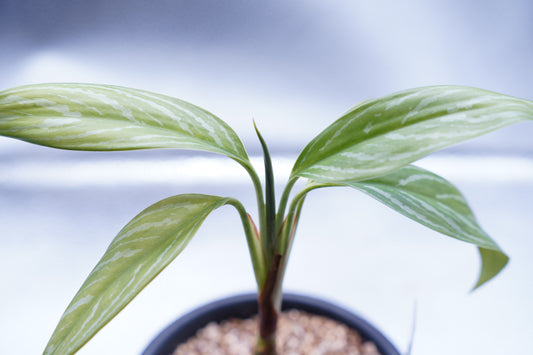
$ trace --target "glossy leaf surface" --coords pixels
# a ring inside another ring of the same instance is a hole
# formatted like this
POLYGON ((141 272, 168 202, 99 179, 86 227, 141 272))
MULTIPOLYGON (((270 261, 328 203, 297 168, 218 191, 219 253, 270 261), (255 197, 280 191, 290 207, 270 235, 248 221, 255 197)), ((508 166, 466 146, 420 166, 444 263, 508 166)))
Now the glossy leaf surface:
POLYGON ((229 203, 230 199, 213 196, 190 194, 170 197, 154 204, 140 213, 119 232, 67 308, 49 342, 44 354, 70 355, 74 353, 121 310, 160 272, 183 250, 210 212, 224 204, 229 203))
POLYGON ((233 130, 224 122, 207 111, 184 101, 167 96, 140 90, 116 86, 89 84, 42 84, 18 87, 0 92, 0 135, 11 137, 42 145, 58 148, 80 150, 122 150, 156 148, 174 148, 195 149, 225 154, 239 161, 248 161, 247 155, 241 142, 233 130))
MULTIPOLYGON (((405 216, 434 230, 457 239, 473 244, 479 247, 482 258, 482 270, 476 288, 493 277, 506 265, 508 258, 499 247, 479 225, 463 196, 452 184, 445 179, 421 168, 409 165, 383 177, 357 182, 350 182, 341 185, 353 187, 367 194, 405 216)), ((316 187, 329 186, 317 182, 316 187)))
POLYGON ((311 179, 322 182, 334 182, 358 181, 384 175, 427 155, 434 151, 520 121, 533 119, 533 101, 516 98, 479 89, 455 86, 436 86, 407 90, 378 99, 365 101, 351 110, 321 133, 304 148, 293 168, 292 175, 311 179))

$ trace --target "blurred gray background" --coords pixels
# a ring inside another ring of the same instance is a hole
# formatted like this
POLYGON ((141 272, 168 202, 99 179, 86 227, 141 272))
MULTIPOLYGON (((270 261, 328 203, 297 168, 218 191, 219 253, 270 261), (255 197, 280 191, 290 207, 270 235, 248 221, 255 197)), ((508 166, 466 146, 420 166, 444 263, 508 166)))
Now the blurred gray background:
MULTIPOLYGON (((474 86, 533 100, 533 4, 529 1, 328 1, 52 1, 0 0, 0 89, 41 82, 91 82, 129 86, 176 96, 210 110, 230 124, 242 138, 252 156, 260 155, 252 124, 254 118, 273 152, 279 183, 284 182, 294 158, 308 141, 355 103, 411 87, 445 84, 474 86)), ((482 225, 513 259, 501 276, 475 293, 468 293, 477 275, 479 262, 474 248, 420 227, 355 191, 341 189, 323 190, 308 197, 286 280, 287 290, 321 296, 367 316, 404 351, 411 333, 414 303, 418 304, 417 326, 412 354, 533 354, 533 301, 531 217, 533 210, 533 123, 527 121, 438 153, 419 163, 449 179, 463 191, 482 225)), ((58 151, 0 138, 0 278, 4 281, 0 298, 0 354, 32 354, 41 352, 68 302, 119 229, 147 205, 174 194, 192 192, 237 196, 254 212, 254 199, 245 174, 232 163, 211 155, 166 150, 107 154, 58 151)), ((171 320, 193 307, 221 296, 253 290, 254 283, 246 245, 236 213, 225 207, 209 218, 187 250, 79 353, 84 354, 136 354, 171 320)))

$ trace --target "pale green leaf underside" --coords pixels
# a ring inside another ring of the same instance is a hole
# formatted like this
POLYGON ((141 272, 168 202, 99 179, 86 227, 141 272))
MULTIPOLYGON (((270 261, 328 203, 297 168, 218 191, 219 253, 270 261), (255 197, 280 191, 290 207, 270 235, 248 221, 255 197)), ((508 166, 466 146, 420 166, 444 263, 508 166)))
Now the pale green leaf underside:
POLYGON ((214 196, 191 194, 170 197, 154 204, 143 211, 127 224, 114 239, 101 259, 90 274, 64 313, 44 352, 46 354, 68 355, 74 353, 121 310, 161 271, 183 250, 210 212, 219 207, 228 203, 231 199, 214 196))
POLYGON ((533 102, 479 89, 456 86, 436 86, 408 90, 373 100, 366 101, 352 109, 322 132, 305 147, 294 166, 292 176, 306 177, 321 182, 339 182, 363 180, 383 175, 425 156, 434 151, 520 121, 533 119, 533 102))
POLYGON ((80 150, 122 150, 156 148, 174 148, 195 149, 225 154, 239 161, 248 161, 244 147, 234 131, 224 122, 210 113, 196 106, 181 100, 167 96, 130 88, 106 85, 86 84, 41 84, 18 87, 0 92, 0 135, 11 137, 42 145, 58 148, 80 150))
MULTIPOLYGON (((409 165, 382 177, 358 182, 351 182, 340 184, 353 187, 367 194, 405 216, 434 230, 457 239, 473 244, 479 247, 482 258, 482 270, 476 287, 493 277, 505 266, 508 258, 497 245, 478 224, 462 194, 449 182, 443 178, 421 168, 409 165)), ((328 184, 315 183, 317 187, 322 186, 328 186, 328 184)))

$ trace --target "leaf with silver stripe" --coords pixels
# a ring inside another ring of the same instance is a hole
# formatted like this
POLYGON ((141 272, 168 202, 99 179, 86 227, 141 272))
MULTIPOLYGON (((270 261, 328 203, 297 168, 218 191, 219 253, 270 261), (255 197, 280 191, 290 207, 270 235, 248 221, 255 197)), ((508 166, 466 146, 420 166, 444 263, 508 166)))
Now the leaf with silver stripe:
POLYGON ((240 140, 234 131, 220 119, 203 109, 182 100, 146 91, 116 86, 89 84, 40 84, 13 88, 0 92, 0 135, 15 138, 50 147, 79 150, 123 150, 157 148, 179 148, 201 150, 225 154, 240 162, 248 162, 248 157, 240 140))
POLYGON ((157 202, 140 213, 121 230, 112 242, 103 256, 88 277, 65 311, 44 352, 45 355, 69 355, 74 353, 121 310, 158 274, 184 249, 210 212, 219 207, 232 202, 230 198, 195 194, 174 196, 157 202))
POLYGON ((517 122, 533 119, 533 101, 513 97, 475 88, 456 86, 435 86, 407 90, 378 99, 366 101, 352 109, 322 132, 306 146, 295 163, 291 176, 307 178, 322 182, 334 182, 358 181, 384 175, 442 148, 452 145, 517 122))
POLYGON ((439 176, 421 168, 409 165, 385 176, 358 182, 351 182, 335 184, 326 184, 315 182, 310 182, 310 188, 314 188, 330 186, 349 186, 357 189, 367 194, 405 216, 429 228, 449 236, 478 246, 482 261, 481 274, 475 287, 477 288, 500 272, 507 263, 508 258, 486 232, 480 227, 462 194, 447 180, 439 176))

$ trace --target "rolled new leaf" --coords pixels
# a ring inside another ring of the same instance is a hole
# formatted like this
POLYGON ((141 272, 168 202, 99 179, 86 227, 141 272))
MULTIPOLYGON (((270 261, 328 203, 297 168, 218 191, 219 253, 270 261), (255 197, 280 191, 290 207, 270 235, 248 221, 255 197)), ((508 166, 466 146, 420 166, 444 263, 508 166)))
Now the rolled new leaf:
MULTIPOLYGON (((480 227, 462 194, 447 180, 439 176, 421 168, 409 165, 382 177, 363 181, 338 184, 355 188, 367 194, 405 216, 423 225, 446 235, 478 246, 481 256, 482 263, 481 272, 475 287, 477 288, 500 272, 508 261, 508 258, 486 232, 480 227)), ((332 186, 332 184, 311 183, 311 188, 326 186, 332 186)))
POLYGON ((436 86, 407 90, 378 99, 366 101, 352 109, 322 132, 306 146, 295 163, 291 176, 307 178, 322 182, 335 182, 358 181, 384 175, 427 155, 434 151, 466 140, 517 122, 533 119, 533 102, 480 89, 456 86, 436 86))
POLYGON ((235 203, 232 199, 205 195, 190 194, 170 197, 154 204, 140 213, 119 232, 71 302, 63 315, 44 352, 45 355, 69 355, 74 353, 121 310, 158 274, 183 250, 210 212, 223 205, 235 203))
POLYGON ((184 101, 171 97, 140 90, 116 86, 89 84, 40 84, 18 87, 0 92, 0 135, 19 139, 46 146, 65 149, 106 151, 157 148, 179 148, 200 150, 224 154, 240 162, 248 162, 248 157, 240 140, 234 131, 220 119, 203 109, 184 101))

